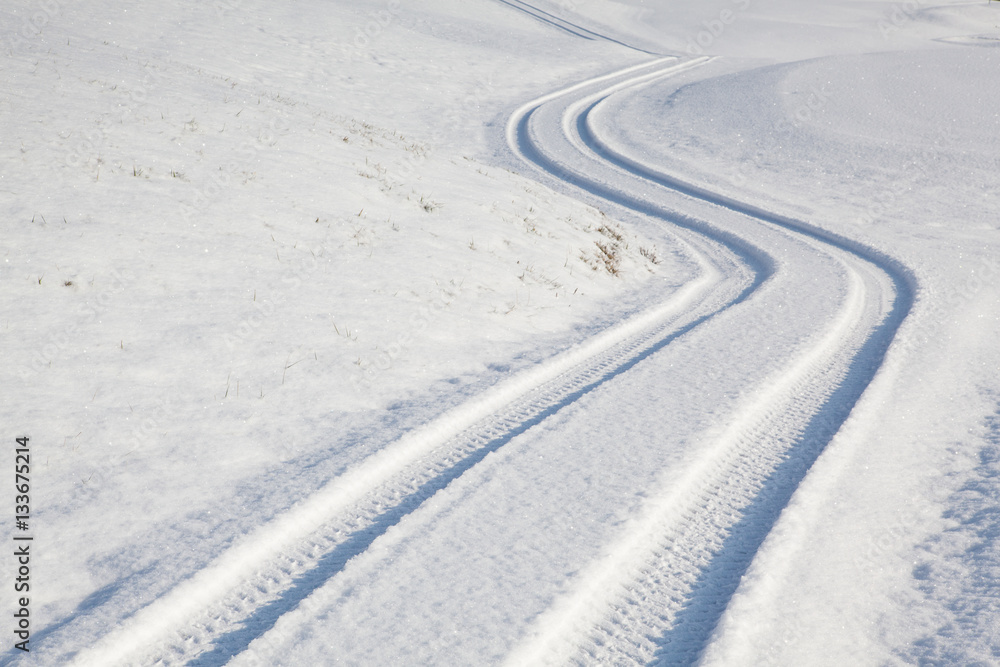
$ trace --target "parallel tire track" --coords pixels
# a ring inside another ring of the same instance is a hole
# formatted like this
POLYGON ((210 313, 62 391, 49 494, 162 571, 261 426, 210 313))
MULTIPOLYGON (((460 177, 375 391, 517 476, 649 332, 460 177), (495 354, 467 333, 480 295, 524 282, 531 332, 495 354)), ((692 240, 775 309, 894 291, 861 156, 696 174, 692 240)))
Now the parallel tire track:
POLYGON ((652 55, 649 51, 622 42, 608 35, 595 32, 521 0, 497 0, 498 2, 524 14, 551 28, 561 31, 578 38, 590 41, 600 40, 618 44, 624 47, 652 55))
POLYGON ((215 665, 224 663, 273 626, 277 619, 338 573, 347 562, 440 489, 524 431, 635 364, 745 296, 747 289, 745 275, 727 279, 709 261, 701 259, 703 274, 657 306, 454 409, 364 461, 282 515, 263 526, 163 596, 138 612, 118 629, 74 657, 72 665, 164 664, 215 665))
MULTIPOLYGON (((559 162, 547 163, 542 149, 530 142, 529 121, 535 109, 571 94, 623 89, 701 64, 659 60, 584 82, 522 107, 507 130, 514 153, 577 185, 626 206, 672 220, 706 236, 692 247, 729 246, 745 267, 726 265, 724 251, 700 256, 703 273, 663 304, 482 394, 378 452, 236 544, 219 558, 134 615, 123 626, 74 658, 77 665, 158 664, 219 665, 243 650, 304 598, 337 575, 346 563, 436 493, 514 437, 723 312, 745 305, 772 276, 773 263, 757 239, 746 239, 690 217, 659 212, 646 199, 612 191, 559 162)), ((638 659, 664 652, 655 634, 683 627, 694 627, 680 657, 696 653, 715 612, 705 613, 694 588, 714 577, 711 563, 723 555, 736 563, 720 568, 726 573, 739 572, 754 554, 756 536, 766 533, 789 494, 870 379, 907 305, 896 274, 888 273, 897 287, 888 322, 878 329, 876 300, 864 295, 886 284, 886 271, 868 260, 851 259, 846 244, 831 244, 818 233, 804 236, 819 252, 842 261, 851 292, 834 327, 800 354, 764 399, 748 406, 725 434, 709 445, 704 459, 673 492, 653 499, 644 517, 608 551, 608 556, 582 574, 574 593, 587 611, 561 601, 540 618, 536 635, 513 655, 544 662, 555 656, 591 661, 638 659), (754 537, 732 549, 725 542, 748 520, 754 537), (786 481, 777 492, 771 480, 777 475, 786 481), (802 473, 777 474, 790 464, 802 473), (607 613, 616 604, 623 611, 617 616, 607 613)), ((573 136, 571 143, 608 162, 609 149, 584 132, 573 136)), ((654 181, 639 169, 618 163, 614 168, 635 180, 654 181)), ((733 586, 706 584, 723 606, 733 586)), ((803 231, 781 224, 785 236, 803 231)), ((571 117, 561 127, 578 126, 571 117)))
POLYGON ((581 663, 606 664, 636 663, 689 664, 696 661, 752 558, 803 477, 842 424, 874 376, 887 349, 912 302, 912 286, 906 270, 890 258, 853 241, 694 186, 623 155, 601 141, 591 122, 591 113, 612 94, 706 62, 702 59, 679 64, 660 61, 567 88, 520 107, 508 123, 507 136, 515 154, 544 172, 598 197, 679 224, 759 260, 781 238, 795 237, 815 252, 835 259, 843 268, 848 291, 832 327, 798 353, 758 396, 739 411, 724 433, 705 442, 706 454, 681 483, 666 489, 647 503, 643 513, 600 558, 577 577, 569 591, 537 619, 522 644, 509 656, 508 665, 581 663), (740 233, 650 203, 651 184, 682 209, 745 219, 740 233), (562 114, 547 113, 546 104, 562 114))

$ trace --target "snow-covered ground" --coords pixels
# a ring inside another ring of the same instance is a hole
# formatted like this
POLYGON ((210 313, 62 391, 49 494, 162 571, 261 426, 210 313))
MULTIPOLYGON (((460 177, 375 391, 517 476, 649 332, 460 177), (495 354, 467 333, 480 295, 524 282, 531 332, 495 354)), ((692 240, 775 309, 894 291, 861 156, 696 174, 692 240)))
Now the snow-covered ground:
POLYGON ((160 4, 8 0, 0 10, 0 351, 0 416, 14 482, 16 437, 29 436, 29 520, 20 529, 13 486, 3 532, 0 665, 628 664, 1000 664, 1000 187, 1000 4, 920 1, 662 0, 222 0, 160 4), (17 538, 30 537, 29 591, 15 592, 19 570, 17 538), (17 649, 20 609, 29 609, 30 654, 17 649))

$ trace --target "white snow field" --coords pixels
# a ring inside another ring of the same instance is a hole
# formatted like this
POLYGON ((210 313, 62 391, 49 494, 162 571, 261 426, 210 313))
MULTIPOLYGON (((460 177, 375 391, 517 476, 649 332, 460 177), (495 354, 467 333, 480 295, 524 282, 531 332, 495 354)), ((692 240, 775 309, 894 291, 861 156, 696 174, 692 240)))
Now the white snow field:
POLYGON ((132 2, 7 0, 0 9, 0 418, 6 450, 0 665, 41 665, 987 665, 1000 660, 1000 3, 860 0, 353 0, 132 2), (30 457, 15 459, 23 435, 30 457))

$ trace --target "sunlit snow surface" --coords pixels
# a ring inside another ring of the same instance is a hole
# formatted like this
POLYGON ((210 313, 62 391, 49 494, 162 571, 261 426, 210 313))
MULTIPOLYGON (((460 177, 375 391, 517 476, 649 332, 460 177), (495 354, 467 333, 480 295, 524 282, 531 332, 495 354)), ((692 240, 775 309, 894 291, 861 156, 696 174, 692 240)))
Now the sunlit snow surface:
MULTIPOLYGON (((1000 660, 1000 522, 1000 204, 996 182, 1000 158, 1000 6, 983 3, 529 0, 117 3, 13 0, 0 9, 0 415, 7 444, 31 436, 31 654, 13 649, 13 595, 4 596, 2 665, 629 664, 990 664, 1000 660)), ((0 557, 1 586, 12 592, 17 561, 0 557)), ((17 535, 10 502, 3 539, 17 535)))

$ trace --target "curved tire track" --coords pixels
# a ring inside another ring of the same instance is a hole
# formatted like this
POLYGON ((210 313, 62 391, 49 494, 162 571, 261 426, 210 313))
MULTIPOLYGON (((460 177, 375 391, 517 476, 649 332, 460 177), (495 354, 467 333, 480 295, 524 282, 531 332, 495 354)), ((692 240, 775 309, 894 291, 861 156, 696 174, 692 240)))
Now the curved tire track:
POLYGON ((166 664, 219 665, 242 651, 307 596, 338 574, 349 559, 365 551, 372 542, 479 461, 534 425, 629 368, 743 298, 752 288, 737 266, 718 266, 692 250, 702 269, 701 275, 682 287, 665 302, 505 382, 440 417, 358 464, 311 496, 246 537, 163 596, 138 611, 126 623, 80 653, 65 657, 75 665, 166 664))
MULTIPOLYGON (((707 62, 707 58, 673 64, 662 60, 572 86, 524 105, 513 115, 507 129, 508 142, 516 156, 586 193, 688 229, 731 248, 759 271, 775 266, 784 238, 795 238, 810 251, 835 259, 843 268, 848 292, 831 327, 796 355, 756 400, 748 400, 723 433, 705 440, 706 453, 681 482, 648 501, 642 514, 599 559, 578 576, 566 594, 536 620, 524 642, 509 656, 508 664, 623 663, 689 664, 696 661, 752 558, 808 470, 847 417, 878 370, 885 353, 913 301, 912 279, 903 265, 873 249, 818 228, 709 191, 636 160, 602 141, 591 116, 609 96, 707 62)), ((747 306, 751 308, 756 296, 751 289, 747 306)))
MULTIPOLYGON (((509 128, 515 152, 575 185, 619 204, 669 221, 696 233, 685 236, 704 272, 669 301, 471 400, 367 459, 285 513, 260 528, 168 593, 134 615, 125 625, 75 657, 73 665, 149 664, 222 664, 264 633, 305 597, 337 575, 346 563, 437 492, 522 432, 686 334, 754 301, 783 266, 762 243, 657 205, 657 196, 618 191, 575 171, 567 162, 549 161, 530 138, 530 120, 543 104, 572 94, 623 89, 698 65, 663 59, 583 82, 521 108, 509 128), (752 275, 732 263, 732 252, 752 275)), ((822 343, 808 347, 794 362, 799 373, 785 373, 767 400, 740 412, 741 418, 713 447, 676 493, 656 499, 646 517, 581 578, 584 600, 600 613, 577 614, 558 602, 540 621, 547 639, 520 652, 543 660, 552 646, 568 656, 582 648, 599 661, 601 637, 624 631, 627 638, 613 641, 612 659, 650 653, 650 645, 631 652, 636 634, 691 627, 695 647, 708 626, 700 620, 687 623, 652 621, 648 604, 626 604, 639 623, 608 622, 607 608, 629 582, 647 598, 670 590, 676 603, 660 616, 679 620, 704 597, 691 596, 691 578, 709 580, 713 568, 698 568, 705 553, 730 556, 733 549, 711 547, 738 531, 698 519, 720 513, 704 509, 718 502, 734 517, 753 517, 753 503, 775 496, 766 510, 783 507, 782 493, 767 493, 769 475, 791 460, 804 471, 810 462, 807 455, 785 456, 813 427, 816 454, 846 416, 842 409, 824 413, 824 406, 854 404, 837 394, 844 387, 864 387, 875 371, 854 368, 882 354, 896 328, 888 327, 881 338, 857 327, 851 312, 870 307, 871 300, 852 297, 828 337, 841 353, 845 331, 855 332, 850 367, 829 363, 830 351, 822 343), (754 432, 773 433, 772 415, 791 395, 810 420, 794 419, 769 453, 758 448, 754 432), (685 566, 686 577, 662 578, 662 572, 679 561, 657 562, 683 543, 693 565, 685 566), (755 479, 742 487, 724 487, 724 480, 755 479)), ((846 270, 854 294, 866 292, 880 277, 858 269, 846 270)), ((581 133, 572 140, 609 162, 610 148, 597 145, 594 136, 581 133)), ((615 169, 646 182, 653 180, 618 164, 615 169)), ((756 532, 766 534, 772 520, 752 521, 756 532)), ((818 233, 807 239, 818 247, 827 243, 818 233)), ((899 313, 902 290, 897 291, 892 313, 899 313)), ((785 237, 802 231, 785 224, 785 237)), ((725 585, 716 587, 722 600, 728 599, 725 585)))

